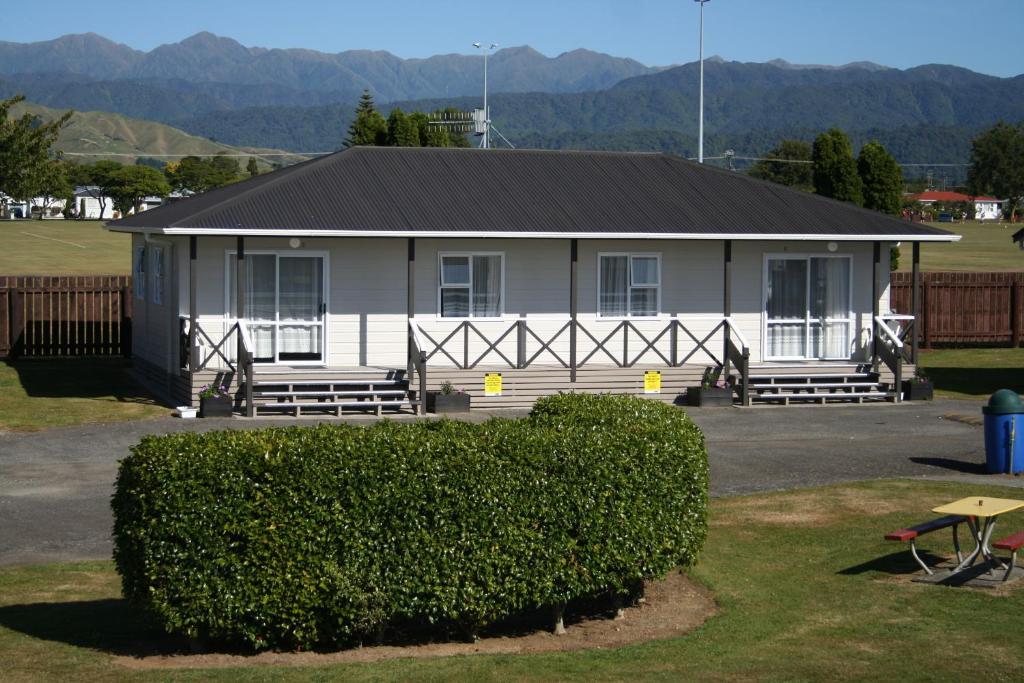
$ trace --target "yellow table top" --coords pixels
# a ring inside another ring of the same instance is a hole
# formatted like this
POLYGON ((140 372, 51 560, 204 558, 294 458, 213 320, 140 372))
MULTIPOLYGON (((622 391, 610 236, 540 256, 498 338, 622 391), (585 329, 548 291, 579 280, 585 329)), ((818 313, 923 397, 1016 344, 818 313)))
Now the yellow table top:
POLYGON ((1024 501, 1020 500, 996 498, 979 496, 965 498, 934 508, 933 512, 942 514, 981 517, 991 517, 1010 512, 1024 507, 1024 501))

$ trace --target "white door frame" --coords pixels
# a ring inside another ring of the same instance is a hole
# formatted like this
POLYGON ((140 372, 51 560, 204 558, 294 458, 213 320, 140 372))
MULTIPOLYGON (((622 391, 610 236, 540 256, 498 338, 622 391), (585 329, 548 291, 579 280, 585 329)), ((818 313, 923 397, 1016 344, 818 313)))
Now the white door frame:
POLYGON ((849 339, 853 340, 853 330, 855 318, 853 311, 854 254, 833 253, 765 253, 763 257, 762 272, 762 361, 811 361, 818 360, 827 361, 850 360, 852 350, 846 356, 832 357, 822 357, 811 355, 812 348, 810 331, 813 324, 820 319, 812 319, 810 309, 810 262, 812 258, 844 258, 849 262, 848 277, 847 317, 843 318, 827 318, 819 321, 826 323, 847 323, 849 339), (771 356, 769 351, 768 332, 769 324, 767 310, 769 271, 769 263, 773 260, 802 260, 807 263, 804 318, 800 319, 773 320, 771 324, 804 324, 805 356, 771 356))
MULTIPOLYGON (((275 329, 274 360, 270 362, 258 362, 257 365, 269 366, 274 365, 328 367, 328 358, 330 295, 330 253, 325 250, 263 249, 250 250, 245 249, 245 255, 276 255, 275 269, 278 278, 275 284, 275 321, 262 321, 260 325, 272 325, 275 329), (280 271, 277 265, 281 258, 290 257, 318 257, 322 259, 322 295, 324 310, 318 323, 308 323, 321 328, 321 340, 322 358, 318 360, 279 360, 280 350, 279 333, 282 322, 280 318, 280 271)), ((231 265, 235 263, 237 250, 225 250, 225 264, 224 309, 226 319, 234 302, 231 301, 231 288, 236 276, 236 270, 231 265)))

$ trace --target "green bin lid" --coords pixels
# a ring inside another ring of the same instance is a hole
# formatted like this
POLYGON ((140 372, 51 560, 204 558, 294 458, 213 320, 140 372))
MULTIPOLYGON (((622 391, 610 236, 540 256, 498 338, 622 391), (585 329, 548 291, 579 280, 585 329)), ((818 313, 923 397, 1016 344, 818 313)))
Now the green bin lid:
POLYGON ((983 414, 990 415, 1024 414, 1024 404, 1017 392, 1009 389, 1001 389, 992 394, 989 400, 988 405, 983 407, 983 414))

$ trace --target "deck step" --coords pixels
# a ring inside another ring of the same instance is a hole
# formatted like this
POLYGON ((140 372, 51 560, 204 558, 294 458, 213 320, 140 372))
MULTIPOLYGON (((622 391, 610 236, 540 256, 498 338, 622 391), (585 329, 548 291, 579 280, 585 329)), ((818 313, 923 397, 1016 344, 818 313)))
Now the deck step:
POLYGON ((305 380, 297 381, 281 380, 258 380, 253 383, 254 390, 266 387, 281 387, 285 386, 298 387, 355 387, 388 386, 404 387, 408 385, 407 380, 375 380, 371 379, 365 380, 305 380))
POLYGON ((786 385, 795 384, 821 382, 847 383, 858 382, 876 382, 879 376, 874 373, 839 373, 835 374, 825 373, 818 374, 796 375, 751 375, 750 380, 751 384, 782 384, 786 385))
POLYGON ((254 416, 264 412, 285 410, 294 412, 295 416, 301 416, 305 411, 316 412, 331 410, 336 415, 341 416, 345 409, 356 410, 363 412, 372 410, 378 414, 382 414, 383 409, 398 409, 407 408, 414 412, 420 404, 420 400, 380 400, 368 401, 296 402, 270 402, 254 404, 254 416))
POLYGON ((893 399, 895 395, 893 392, 881 391, 868 391, 870 392, 814 394, 810 393, 799 394, 793 393, 765 394, 750 395, 751 403, 764 402, 781 402, 784 406, 795 401, 803 402, 814 401, 823 404, 831 402, 855 402, 860 403, 866 400, 870 400, 874 402, 893 399))
POLYGON ((253 398, 314 398, 392 396, 405 396, 409 391, 402 389, 350 391, 261 391, 254 388, 253 398))
POLYGON ((851 388, 855 389, 860 388, 874 388, 878 386, 879 382, 816 382, 814 383, 754 383, 750 384, 750 390, 772 390, 789 389, 803 391, 809 389, 819 389, 823 388, 828 389, 851 388))

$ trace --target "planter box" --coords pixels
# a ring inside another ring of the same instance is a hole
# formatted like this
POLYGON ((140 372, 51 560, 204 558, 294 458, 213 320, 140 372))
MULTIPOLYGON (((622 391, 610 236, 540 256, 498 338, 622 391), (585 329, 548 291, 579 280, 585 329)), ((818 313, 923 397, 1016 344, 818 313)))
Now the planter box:
POLYGON ((717 407, 732 406, 734 402, 732 386, 723 388, 717 387, 706 388, 698 387, 688 387, 686 393, 687 405, 694 407, 717 407))
POLYGON ((199 414, 201 418, 220 417, 231 417, 233 413, 233 399, 229 396, 215 396, 211 397, 200 397, 200 410, 199 414))
POLYGON ((441 414, 458 413, 466 413, 470 411, 470 395, 466 393, 441 394, 435 391, 427 392, 427 411, 433 413, 441 414))
POLYGON ((915 381, 902 381, 903 400, 933 400, 933 384, 929 381, 925 382, 915 381))

